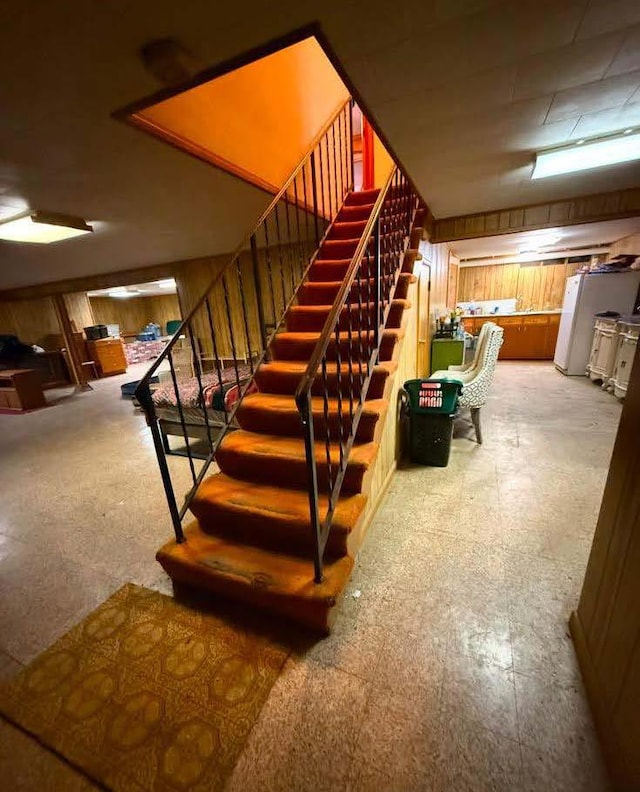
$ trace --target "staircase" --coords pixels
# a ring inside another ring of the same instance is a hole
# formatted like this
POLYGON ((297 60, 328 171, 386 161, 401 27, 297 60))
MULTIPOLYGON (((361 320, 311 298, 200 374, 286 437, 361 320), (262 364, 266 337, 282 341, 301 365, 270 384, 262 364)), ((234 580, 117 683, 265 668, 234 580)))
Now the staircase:
MULTIPOLYGON (((168 541, 158 552, 157 559, 174 581, 194 585, 274 611, 320 631, 328 631, 337 601, 347 582, 370 515, 365 516, 371 473, 378 454, 380 436, 389 407, 389 397, 397 368, 395 354, 403 333, 403 319, 411 304, 405 297, 414 278, 409 270, 397 274, 373 365, 371 365, 374 330, 377 302, 357 299, 355 279, 338 319, 336 335, 328 342, 322 376, 315 377, 311 390, 312 419, 316 436, 328 435, 330 441, 313 443, 318 493, 325 492, 340 464, 340 436, 345 436, 343 401, 349 372, 344 362, 357 325, 360 332, 360 357, 350 361, 350 399, 358 401, 365 382, 366 391, 323 553, 322 579, 318 583, 314 567, 315 543, 310 521, 309 472, 301 419, 295 396, 370 219, 380 191, 350 192, 330 227, 297 295, 297 303, 287 309, 284 329, 273 337, 267 360, 258 367, 254 377, 259 391, 244 396, 235 416, 240 428, 225 435, 215 457, 220 471, 204 480, 196 490, 189 507, 196 520, 185 528, 185 542, 168 541), (364 371, 364 377, 355 378, 352 371, 364 371)), ((321 514, 329 510, 329 497, 319 493, 317 505, 321 514)), ((367 272, 366 294, 374 294, 374 272, 367 272)), ((384 251, 387 241, 382 232, 380 246, 384 251)))

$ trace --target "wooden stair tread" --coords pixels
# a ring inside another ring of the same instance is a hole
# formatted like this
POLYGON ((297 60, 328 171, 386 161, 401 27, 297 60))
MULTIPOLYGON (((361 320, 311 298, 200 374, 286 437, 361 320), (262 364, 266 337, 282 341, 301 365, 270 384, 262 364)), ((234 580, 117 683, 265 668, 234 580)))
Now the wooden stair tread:
MULTIPOLYGON (((283 488, 262 483, 248 482, 219 473, 206 479, 201 485, 193 501, 193 510, 196 517, 201 518, 199 513, 209 502, 218 501, 223 508, 240 512, 249 511, 259 515, 261 519, 267 522, 284 519, 290 522, 298 523, 301 529, 311 532, 308 493, 301 490, 283 488)), ((332 529, 340 533, 347 533, 352 530, 361 515, 367 500, 366 496, 357 493, 340 496, 333 517, 332 529)), ((318 501, 321 514, 328 508, 328 497, 320 495, 318 501)))
MULTIPOLYGON (((275 394, 256 392, 245 396, 237 414, 243 409, 249 409, 257 407, 274 412, 299 414, 293 396, 282 394, 275 394)), ((377 399, 363 402, 362 409, 362 415, 374 415, 378 416, 384 413, 388 407, 388 401, 383 399, 377 399)), ((324 399, 315 396, 312 400, 312 409, 314 413, 323 414, 324 410, 324 399)), ((329 414, 337 414, 339 401, 335 397, 327 400, 329 414)), ((343 399, 343 410, 345 404, 343 399)))
MULTIPOLYGON (((219 447, 216 457, 224 473, 224 463, 226 455, 232 453, 262 457, 266 460, 271 459, 281 460, 289 464, 293 462, 302 462, 306 466, 306 458, 305 447, 303 439, 248 431, 240 429, 227 435, 219 447)), ((375 459, 378 449, 378 444, 371 442, 353 446, 348 461, 349 466, 368 469, 375 459)), ((326 465, 326 455, 324 443, 319 441, 315 445, 315 454, 318 465, 326 465)), ((332 444, 331 451, 331 459, 333 464, 337 464, 339 460, 339 449, 332 444)))
MULTIPOLYGON (((248 546, 243 543, 206 534, 195 521, 185 529, 186 542, 178 544, 172 539, 157 552, 156 558, 172 578, 192 585, 198 584, 223 594, 238 595, 243 591, 247 596, 242 598, 266 608, 280 600, 322 606, 325 611, 332 608, 348 582, 354 563, 350 556, 325 560, 322 583, 315 583, 313 564, 309 559, 248 546)), ((321 628, 322 624, 309 624, 321 628)))
MULTIPOLYGON (((306 371, 308 363, 304 361, 275 360, 270 362, 262 364, 258 370, 296 374, 303 375, 306 371)), ((373 367, 373 372, 378 371, 388 375, 394 373, 397 367, 397 363, 393 361, 385 361, 377 364, 373 367)), ((326 368, 328 374, 337 375, 338 371, 337 362, 333 361, 327 361, 326 368)), ((346 363, 343 361, 341 367, 341 374, 345 377, 348 373, 346 363)), ((358 365, 354 361, 354 366, 358 365)), ((363 369, 365 368, 363 363, 363 369)))
MULTIPOLYGON (((278 341, 305 342, 318 340, 320 333, 312 331, 281 331, 275 337, 278 341)), ((382 336, 388 336, 396 338, 399 340, 403 338, 406 331, 402 328, 385 328, 382 332, 382 336)), ((373 335, 375 331, 367 331, 362 335, 373 335)))

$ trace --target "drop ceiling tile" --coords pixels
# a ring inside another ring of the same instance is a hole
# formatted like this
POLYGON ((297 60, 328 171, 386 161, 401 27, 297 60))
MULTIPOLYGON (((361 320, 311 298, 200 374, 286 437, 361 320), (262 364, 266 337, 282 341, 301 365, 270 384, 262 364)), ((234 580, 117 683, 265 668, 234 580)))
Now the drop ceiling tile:
POLYGON ((528 126, 524 129, 515 130, 505 138, 504 147, 509 150, 524 150, 532 153, 541 149, 558 146, 570 141, 572 133, 577 123, 576 117, 566 120, 535 126, 528 126))
POLYGON ((514 99, 524 99, 547 94, 593 82, 602 79, 625 38, 621 31, 597 38, 597 42, 589 41, 581 41, 556 50, 536 55, 526 59, 519 64, 514 91, 514 99))
POLYGON ((582 21, 577 36, 578 40, 594 37, 610 31, 624 29, 632 25, 640 23, 640 2, 636 0, 592 0, 582 21))
POLYGON ((583 115, 578 121, 571 135, 571 139, 604 135, 625 130, 623 129, 640 125, 640 101, 617 108, 583 115))
POLYGON ((609 68, 607 72, 607 76, 615 75, 640 69, 640 26, 637 26, 629 31, 623 44, 609 68))
POLYGON ((435 86, 426 85, 412 96, 397 98, 383 104, 384 113, 402 115, 402 106, 408 101, 413 101, 414 108, 410 118, 418 122, 423 118, 430 123, 437 123, 475 114, 479 112, 487 113, 511 104, 516 69, 515 64, 484 71, 474 75, 435 86))
POLYGON ((490 12, 475 18, 476 24, 467 26, 467 51, 473 61, 489 66, 516 61, 526 56, 554 49, 571 43, 578 28, 586 6, 586 0, 574 0, 542 2, 531 0, 521 0, 516 3, 503 3, 496 6, 490 12))
POLYGON ((547 119, 548 123, 607 109, 611 109, 623 105, 634 93, 640 85, 640 71, 619 75, 574 88, 559 92, 554 97, 547 119))

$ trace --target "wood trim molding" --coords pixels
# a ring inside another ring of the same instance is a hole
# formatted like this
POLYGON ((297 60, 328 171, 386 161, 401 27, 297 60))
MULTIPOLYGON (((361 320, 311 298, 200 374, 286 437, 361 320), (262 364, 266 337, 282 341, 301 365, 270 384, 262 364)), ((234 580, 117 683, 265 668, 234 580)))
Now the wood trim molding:
MULTIPOLYGON (((66 294, 122 286, 173 277, 176 271, 189 262, 182 261, 170 263, 86 276, 0 291, 0 301, 28 300, 52 296, 58 294, 66 294)), ((205 256, 190 261, 196 262, 206 260, 205 256)), ((231 254, 222 254, 225 258, 230 258, 231 254)), ((218 258, 213 256, 209 258, 218 258)))
POLYGON ((531 230, 640 216, 640 187, 616 191, 490 211, 435 220, 432 227, 430 242, 435 243, 505 234, 531 230))
POLYGON ((620 751, 620 742, 617 732, 606 705, 606 701, 589 648, 588 643, 578 611, 573 611, 569 620, 570 631, 583 680, 607 767, 616 790, 620 792, 631 792, 635 789, 634 782, 631 778, 623 756, 620 751))

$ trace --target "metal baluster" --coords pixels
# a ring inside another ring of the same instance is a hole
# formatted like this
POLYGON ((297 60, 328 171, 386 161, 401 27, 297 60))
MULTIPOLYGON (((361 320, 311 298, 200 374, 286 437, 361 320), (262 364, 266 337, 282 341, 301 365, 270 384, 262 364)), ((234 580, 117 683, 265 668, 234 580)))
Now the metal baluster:
POLYGON ((254 369, 251 338, 250 334, 245 295, 243 282, 242 269, 240 264, 240 260, 239 256, 236 260, 236 269, 242 307, 243 320, 246 340, 246 356, 248 359, 251 373, 253 376, 254 369))
POLYGON ((374 230, 374 255, 375 277, 374 286, 375 292, 374 296, 375 308, 374 347, 377 350, 380 338, 380 291, 381 287, 380 280, 381 275, 380 248, 380 221, 378 217, 375 223, 374 230))
POLYGON ((322 153, 322 145, 324 138, 320 141, 318 148, 319 154, 320 178, 320 185, 321 199, 322 213, 323 223, 326 219, 325 196, 324 173, 324 165, 322 153))
POLYGON ((336 217, 339 209, 338 181, 337 162, 336 154, 335 133, 335 121, 331 128, 332 143, 333 155, 334 177, 334 194, 336 207, 335 212, 336 217))
POLYGON ((260 328, 260 332, 262 347, 261 351, 264 352, 267 348, 267 336, 263 305, 262 288, 260 280, 259 263, 256 236, 252 234, 250 240, 254 286, 256 298, 258 318, 260 328))
POLYGON ((347 333, 348 355, 349 396, 349 410, 351 425, 351 430, 353 426, 354 408, 354 386, 353 363, 353 347, 352 324, 352 307, 351 294, 347 294, 347 304, 348 320, 347 333))
POLYGON ((349 115, 348 113, 349 128, 348 142, 349 148, 349 163, 350 185, 350 191, 354 190, 354 167, 353 144, 353 107, 354 103, 351 99, 349 106, 349 115))
POLYGON ((293 246, 291 234, 291 229, 289 209, 289 203, 285 192, 284 199, 285 203, 286 221, 287 243, 288 258, 289 262, 291 285, 291 295, 292 297, 296 290, 295 263, 295 254, 293 250, 293 246))
POLYGON ((311 155, 311 173, 313 208, 316 245, 316 249, 320 244, 320 237, 318 221, 318 211, 319 207, 318 203, 317 186, 317 180, 315 158, 315 149, 311 155))
MULTIPOLYGON (((219 357, 217 339, 215 330, 209 296, 208 295, 205 301, 213 348, 214 363, 218 380, 218 386, 221 393, 223 382, 222 368, 219 357)), ((228 423, 229 419, 227 413, 226 405, 223 401, 225 416, 225 422, 228 423)))
MULTIPOLYGON (((233 328, 233 321, 229 301, 227 278, 226 273, 222 278, 225 307, 229 332, 229 338, 231 346, 236 383, 239 392, 240 388, 240 380, 237 353, 233 328)), ((221 387, 221 396, 224 401, 224 394, 221 387)))
POLYGON ((318 506, 318 493, 317 470, 315 455, 314 430, 312 412, 312 398, 310 390, 304 396, 304 400, 297 404, 301 415, 308 471, 309 475, 308 494, 312 535, 314 546, 314 578, 316 583, 322 583, 323 571, 321 541, 321 531, 318 506))
POLYGON ((372 265, 373 259, 370 253, 368 244, 366 252, 367 262, 367 302, 366 309, 367 331, 367 374, 369 374, 369 364, 371 360, 374 348, 374 339, 372 305, 372 282, 375 277, 375 271, 372 265))
POLYGON ((340 172, 340 192, 341 202, 343 202, 345 197, 345 188, 344 165, 345 165, 344 158, 345 131, 344 130, 345 123, 344 122, 344 114, 341 112, 338 119, 339 127, 339 150, 340 172))
POLYGON ((263 222, 263 230, 265 238, 265 254, 269 279, 269 289, 271 300, 273 315, 273 325, 277 325, 277 316, 273 280, 272 266, 268 231, 267 222, 267 218, 263 222))
MULTIPOLYGON (((323 402, 323 415, 326 433, 330 433, 331 429, 329 410, 329 393, 327 371, 327 355, 325 354, 321 361, 322 394, 323 402)), ((327 478, 329 491, 331 490, 333 481, 332 466, 330 450, 330 445, 325 442, 325 451, 327 467, 327 478)))
MULTIPOLYGON (((283 264, 282 249, 282 245, 280 232, 279 211, 278 213, 279 204, 276 204, 274 211, 276 230, 277 243, 278 257, 280 268, 281 293, 282 299, 282 310, 284 311, 287 303, 287 299, 283 264)), ((277 317, 274 323, 277 324, 277 317)))
POLYGON ((177 543, 182 543, 186 541, 183 531, 178 507, 166 458, 166 454, 151 392, 148 384, 142 391, 137 393, 137 397, 145 413, 147 424, 151 430, 152 438, 160 470, 161 477, 167 501, 177 543))
MULTIPOLYGON (((295 218, 296 216, 296 229, 298 244, 297 243, 298 250, 299 264, 298 268, 299 272, 299 277, 302 278, 305 268, 305 262, 304 247, 302 244, 302 239, 300 217, 300 211, 297 186, 297 176, 294 180, 294 196, 296 211, 295 218)), ((304 165, 302 170, 304 173, 304 165)))
POLYGON ((187 322, 187 329, 193 356, 195 373, 198 382, 198 386, 202 407, 210 450, 213 448, 213 441, 208 416, 207 406, 204 401, 204 391, 202 382, 203 374, 201 358, 196 349, 196 342, 191 322, 187 322))
POLYGON ((343 444, 343 431, 342 408, 342 365, 340 347, 340 324, 341 314, 335 326, 336 350, 337 395, 337 404, 339 432, 339 471, 341 471, 343 466, 344 453, 343 444))
POLYGON ((174 365, 172 352, 170 351, 168 355, 168 359, 170 368, 170 372, 176 398, 176 405, 178 410, 180 422, 187 452, 191 474, 194 486, 196 482, 196 475, 188 437, 180 393, 174 365))
MULTIPOLYGON (((359 357, 358 358, 360 391, 359 396, 360 403, 362 403, 363 397, 363 391, 362 387, 364 382, 363 371, 363 347, 362 340, 363 326, 362 283, 363 265, 365 260, 364 255, 358 267, 358 285, 357 289, 358 309, 358 315, 359 319, 358 326, 358 337, 359 341, 358 346, 359 357)), ((369 339, 367 336, 367 343, 366 347, 368 352, 369 339)), ((367 272, 366 277, 370 278, 367 272)))

